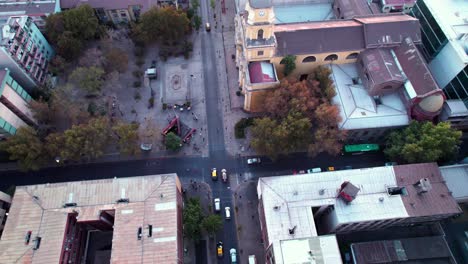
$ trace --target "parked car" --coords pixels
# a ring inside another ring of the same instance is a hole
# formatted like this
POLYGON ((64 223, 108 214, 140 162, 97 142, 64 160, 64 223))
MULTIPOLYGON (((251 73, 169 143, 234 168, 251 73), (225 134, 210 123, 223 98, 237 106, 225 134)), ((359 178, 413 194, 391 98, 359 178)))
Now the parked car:
POLYGON ((212 168, 212 170, 211 174, 212 180, 216 181, 218 179, 217 172, 216 168, 212 168))
POLYGON ((217 244, 217 256, 219 257, 223 257, 223 244, 220 240, 217 244))
POLYGON ((327 169, 327 171, 335 171, 335 167, 331 166, 330 165, 327 169))
POLYGON ((353 169, 353 167, 349 165, 345 166, 344 165, 344 170, 349 170, 353 169))
POLYGON ((301 170, 300 169, 299 174, 305 174, 307 172, 305 170, 301 170))
POLYGON ((210 23, 206 23, 205 26, 206 31, 209 32, 211 31, 211 28, 210 23))
POLYGON ((220 207, 221 209, 220 202, 220 198, 215 198, 214 201, 214 206, 215 212, 220 212, 220 207))
POLYGON ((223 169, 221 170, 222 174, 222 180, 223 182, 227 182, 228 181, 228 177, 226 169, 223 169))
POLYGON ((251 165, 256 164, 262 163, 261 162, 260 158, 251 158, 247 160, 247 164, 251 165))
POLYGON ((307 170, 307 173, 315 173, 322 172, 321 168, 317 167, 318 168, 312 168, 307 170))
POLYGON ((397 162, 387 162, 386 161, 385 166, 394 166, 398 165, 397 162))
POLYGON ((237 263, 237 256, 236 249, 232 248, 230 249, 231 263, 237 263))
POLYGON ((230 220, 231 216, 230 215, 230 207, 225 207, 225 216, 226 220, 230 220))

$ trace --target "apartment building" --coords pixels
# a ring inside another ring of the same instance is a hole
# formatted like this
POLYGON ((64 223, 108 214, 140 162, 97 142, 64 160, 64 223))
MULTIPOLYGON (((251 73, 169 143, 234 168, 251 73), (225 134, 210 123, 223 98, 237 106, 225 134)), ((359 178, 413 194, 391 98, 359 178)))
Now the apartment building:
POLYGON ((24 126, 33 126, 37 125, 29 106, 32 99, 26 90, 11 77, 9 69, 0 70, 0 139, 2 139, 10 136, 16 134, 17 129, 24 126))
POLYGON ((144 263, 183 264, 182 203, 181 184, 176 174, 165 174, 136 177, 22 186, 17 187, 13 197, 9 214, 0 243, 0 263, 121 263, 136 264, 144 263))
POLYGON ((11 203, 11 196, 5 193, 0 191, 0 239, 7 219, 8 213, 11 203))
POLYGON ((460 214, 462 211, 448 189, 436 163, 425 163, 396 166, 359 169, 284 176, 260 178, 258 183, 257 190, 259 202, 259 216, 266 253, 267 263, 292 263, 283 257, 282 241, 367 230, 374 230, 394 226, 428 222, 441 220, 460 214))
POLYGON ((55 54, 54 50, 36 25, 31 17, 27 16, 12 16, 2 25, 0 25, 1 30, 0 49, 0 67, 5 68, 9 68, 11 76, 20 83, 26 89, 30 91, 35 87, 44 83, 49 80, 50 76, 48 72, 48 64, 55 54))

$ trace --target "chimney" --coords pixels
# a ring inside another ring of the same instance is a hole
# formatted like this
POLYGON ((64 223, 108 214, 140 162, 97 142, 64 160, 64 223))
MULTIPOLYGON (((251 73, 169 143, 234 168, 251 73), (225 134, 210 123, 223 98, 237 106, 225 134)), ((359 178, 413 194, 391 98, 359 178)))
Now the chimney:
POLYGON ((421 179, 415 183, 413 185, 417 191, 418 195, 419 194, 425 193, 431 190, 432 188, 431 184, 428 178, 423 178, 421 179))

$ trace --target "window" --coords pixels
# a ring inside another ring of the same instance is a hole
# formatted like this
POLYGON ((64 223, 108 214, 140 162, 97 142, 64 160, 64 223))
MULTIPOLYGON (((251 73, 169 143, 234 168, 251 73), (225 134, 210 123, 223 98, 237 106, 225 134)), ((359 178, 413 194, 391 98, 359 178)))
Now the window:
POLYGON ((335 54, 330 54, 332 55, 328 55, 325 59, 325 61, 333 61, 338 59, 338 56, 335 54))
POLYGON ((264 51, 258 51, 257 54, 257 56, 263 56, 264 55, 264 51))
POLYGON ((263 39, 263 35, 264 33, 263 29, 259 29, 261 30, 258 30, 257 35, 257 39, 263 39))
POLYGON ((346 58, 347 60, 356 59, 357 59, 358 55, 358 53, 353 53, 349 54, 346 58))
POLYGON ((305 57, 302 62, 303 63, 315 62, 316 61, 316 57, 314 56, 307 56, 309 57, 305 57))

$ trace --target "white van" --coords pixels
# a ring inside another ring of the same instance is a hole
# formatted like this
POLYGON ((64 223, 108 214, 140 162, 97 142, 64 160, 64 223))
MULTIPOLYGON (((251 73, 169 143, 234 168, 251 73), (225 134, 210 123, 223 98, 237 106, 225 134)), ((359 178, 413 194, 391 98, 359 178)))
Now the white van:
POLYGON ((220 198, 215 198, 214 201, 214 208, 216 212, 220 212, 220 198))
POLYGON ((225 207, 225 216, 226 220, 230 220, 231 216, 230 215, 230 207, 225 207))
POLYGON ((255 255, 249 255, 249 259, 248 257, 249 262, 247 263, 252 264, 256 264, 257 262, 256 263, 256 259, 255 255))
POLYGON ((315 168, 309 169, 308 168, 307 173, 317 173, 322 172, 321 168, 319 167, 315 168))

